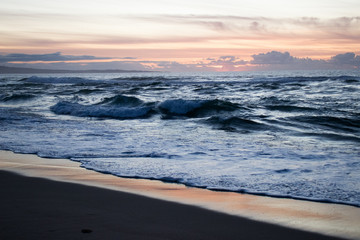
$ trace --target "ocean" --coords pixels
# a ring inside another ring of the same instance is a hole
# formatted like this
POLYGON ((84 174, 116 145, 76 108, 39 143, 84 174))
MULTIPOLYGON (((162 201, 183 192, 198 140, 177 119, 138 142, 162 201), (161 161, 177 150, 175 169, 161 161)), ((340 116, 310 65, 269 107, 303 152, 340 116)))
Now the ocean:
POLYGON ((0 149, 21 153, 31 153, 47 158, 64 158, 80 162, 82 167, 103 173, 130 178, 153 179, 206 189, 338 203, 360 206, 360 71, 275 71, 271 72, 174 73, 158 72, 79 74, 39 74, 35 75, 17 74, 0 74, 0 149))

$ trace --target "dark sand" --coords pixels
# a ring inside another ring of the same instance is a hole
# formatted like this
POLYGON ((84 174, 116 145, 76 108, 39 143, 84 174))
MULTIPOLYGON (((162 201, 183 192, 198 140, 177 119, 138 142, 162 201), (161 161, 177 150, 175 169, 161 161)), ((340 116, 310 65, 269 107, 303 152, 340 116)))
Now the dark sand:
POLYGON ((4 240, 9 239, 106 239, 247 239, 292 239, 311 239, 315 240, 328 239, 340 239, 264 223, 254 221, 239 217, 216 212, 192 206, 159 200, 123 192, 71 183, 67 183, 32 177, 27 177, 4 171, 0 171, 0 185, 1 189, 0 204, 0 239, 4 240))

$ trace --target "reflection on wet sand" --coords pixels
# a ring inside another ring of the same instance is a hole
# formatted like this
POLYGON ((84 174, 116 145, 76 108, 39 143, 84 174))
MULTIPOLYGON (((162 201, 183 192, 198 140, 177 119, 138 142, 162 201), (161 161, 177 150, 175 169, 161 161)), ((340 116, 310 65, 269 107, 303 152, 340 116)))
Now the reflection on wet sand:
POLYGON ((226 213, 245 217, 256 220, 274 223, 289 227, 343 237, 355 239, 360 239, 360 230, 358 227, 360 220, 360 208, 343 205, 322 203, 289 199, 275 198, 228 192, 219 192, 196 188, 191 188, 178 184, 164 183, 159 181, 122 178, 106 174, 99 173, 81 168, 79 163, 70 161, 65 159, 48 159, 40 158, 34 155, 15 154, 7 151, 0 151, 0 169, 15 172, 29 176, 41 177, 48 178, 59 181, 78 183, 137 194, 160 199, 188 204, 226 213))

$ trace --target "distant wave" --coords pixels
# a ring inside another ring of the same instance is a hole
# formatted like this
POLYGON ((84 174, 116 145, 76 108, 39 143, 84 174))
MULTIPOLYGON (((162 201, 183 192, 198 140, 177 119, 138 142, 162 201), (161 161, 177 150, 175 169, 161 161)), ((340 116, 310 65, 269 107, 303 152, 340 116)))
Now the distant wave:
POLYGON ((258 84, 257 87, 262 88, 268 88, 273 90, 282 87, 278 84, 300 84, 308 82, 339 81, 343 81, 350 84, 353 83, 359 83, 360 78, 358 77, 342 75, 344 76, 319 76, 277 77, 268 77, 246 76, 241 75, 237 76, 232 75, 230 76, 220 76, 215 79, 204 76, 201 77, 197 76, 195 80, 193 76, 185 76, 134 76, 130 77, 126 76, 117 78, 101 79, 91 79, 80 77, 42 77, 34 76, 23 79, 23 82, 45 84, 105 84, 140 83, 148 83, 152 84, 157 83, 173 83, 175 84, 181 82, 181 84, 206 83, 253 83, 258 84))
POLYGON ((113 80, 126 81, 156 81, 154 82, 158 81, 162 82, 163 81, 174 81, 179 80, 190 79, 192 78, 182 77, 174 77, 156 76, 149 76, 143 77, 145 76, 140 77, 140 76, 138 77, 121 77, 113 79, 113 80))
POLYGON ((32 94, 7 94, 3 95, 0 95, 0 101, 3 102, 19 102, 28 101, 28 100, 36 98, 36 96, 32 94))
MULTIPOLYGON (((111 83, 111 80, 96 80, 79 77, 40 77, 34 76, 27 78, 23 79, 24 82, 32 83, 47 84, 96 84, 111 83)), ((114 84, 117 81, 113 81, 114 84)))
POLYGON ((341 76, 303 76, 283 77, 267 77, 265 78, 261 77, 259 78, 255 77, 249 80, 256 80, 253 82, 264 82, 289 83, 295 83, 308 82, 315 81, 313 82, 333 81, 357 82, 359 82, 360 78, 352 76, 343 75, 341 76))
POLYGON ((43 77, 34 76, 27 78, 23 79, 24 82, 32 83, 49 84, 105 84, 103 83, 110 84, 119 84, 129 82, 144 82, 148 83, 148 82, 152 83, 170 81, 184 80, 188 78, 168 77, 158 77, 160 76, 152 77, 123 77, 111 79, 91 79, 80 77, 43 77))

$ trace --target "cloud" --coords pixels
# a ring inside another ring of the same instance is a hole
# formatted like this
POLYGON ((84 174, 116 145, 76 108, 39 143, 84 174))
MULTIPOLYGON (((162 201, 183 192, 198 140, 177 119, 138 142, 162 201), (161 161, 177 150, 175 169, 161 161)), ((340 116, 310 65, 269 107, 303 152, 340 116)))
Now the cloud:
MULTIPOLYGON (((342 52, 354 51, 354 47, 359 46, 360 36, 360 17, 351 17, 327 19, 312 17, 289 17, 285 18, 275 17, 245 17, 240 15, 162 14, 114 14, 104 15, 99 13, 93 16, 84 13, 80 16, 43 13, 42 14, 26 13, 5 16, 0 10, 0 19, 7 23, 0 29, 1 43, 4 51, 15 49, 19 52, 38 51, 61 51, 73 54, 74 52, 95 55, 101 53, 109 52, 108 56, 113 56, 118 53, 128 56, 136 56, 150 58, 158 53, 150 55, 150 51, 157 51, 167 58, 195 57, 199 58, 226 55, 243 55, 251 53, 264 52, 265 48, 277 50, 291 49, 297 54, 313 51, 314 57, 323 54, 337 54, 340 48, 342 52), (208 55, 203 55, 206 50, 208 55)), ((0 54, 0 62, 5 62, 17 56, 7 56, 6 60, 0 54)))
POLYGON ((133 61, 113 61, 111 62, 91 62, 84 65, 82 65, 85 70, 99 69, 100 70, 109 69, 113 69, 132 70, 150 70, 144 66, 141 62, 133 61))
POLYGON ((164 24, 168 24, 172 26, 179 25, 187 25, 187 29, 191 26, 197 26, 215 32, 223 34, 227 36, 235 34, 240 38, 256 35, 266 35, 270 37, 292 38, 294 35, 299 36, 318 38, 327 38, 336 39, 341 38, 360 39, 360 17, 345 17, 326 19, 314 17, 277 18, 271 17, 248 17, 233 15, 196 15, 192 14, 186 15, 168 15, 158 15, 132 16, 132 18, 141 21, 151 22, 164 24), (241 34, 240 37, 236 34, 241 34))
POLYGON ((196 21, 192 22, 188 22, 191 24, 195 24, 205 26, 205 27, 218 32, 226 31, 230 30, 230 29, 229 25, 221 21, 196 21))
POLYGON ((134 60, 138 58, 135 57, 122 57, 124 58, 120 58, 123 59, 134 60))
POLYGON ((350 65, 360 67, 360 56, 352 52, 347 52, 349 53, 339 54, 337 55, 332 57, 330 61, 330 63, 338 65, 350 65))
POLYGON ((6 63, 7 62, 25 62, 42 61, 46 62, 55 61, 65 61, 86 60, 96 60, 105 59, 109 59, 111 58, 98 57, 86 55, 79 56, 69 55, 63 55, 59 52, 55 52, 57 53, 43 54, 29 54, 17 53, 4 55, 0 55, 0 62, 6 63))
POLYGON ((265 53, 251 54, 252 60, 245 60, 233 55, 227 55, 218 57, 204 58, 200 61, 191 63, 180 63, 176 61, 168 61, 146 60, 130 57, 119 58, 115 61, 96 61, 96 59, 105 59, 92 56, 82 55, 84 56, 61 55, 60 53, 35 55, 25 54, 11 54, 0 56, 0 59, 11 56, 11 61, 7 62, 3 62, 4 65, 12 67, 24 67, 50 69, 87 70, 95 69, 100 70, 118 69, 127 70, 148 70, 161 71, 184 72, 207 71, 232 71, 255 70, 313 70, 336 69, 360 69, 360 55, 356 55, 354 52, 350 52, 336 55, 328 59, 322 59, 300 58, 293 56, 288 52, 270 51, 265 53), (93 60, 86 62, 77 62, 69 60, 86 60, 93 60), (27 56, 25 57, 20 60, 20 56, 27 56), (60 61, 66 59, 67 61, 60 61))
POLYGON ((66 70, 112 70, 116 69, 121 70, 150 70, 139 62, 133 61, 112 61, 110 62, 90 62, 86 63, 70 62, 55 62, 43 63, 45 62, 39 63, 7 63, 6 66, 11 67, 15 67, 34 68, 43 69, 66 70))
POLYGON ((153 68, 152 66, 151 70, 159 71, 180 72, 199 72, 214 71, 214 68, 213 68, 207 64, 202 62, 187 64, 181 63, 174 61, 156 61, 150 62, 152 61, 148 61, 145 63, 153 63, 153 68))
POLYGON ((211 67, 221 69, 221 71, 232 71, 241 70, 241 68, 242 66, 247 64, 248 62, 249 61, 242 60, 235 56, 227 55, 229 56, 220 56, 220 57, 216 59, 212 58, 206 60, 212 60, 207 65, 211 67))
POLYGON ((253 68, 257 68, 278 70, 282 69, 297 70, 326 69, 353 69, 360 68, 360 55, 356 55, 355 53, 351 52, 346 53, 337 55, 332 57, 328 60, 322 59, 300 58, 295 57, 291 56, 289 52, 285 52, 271 51, 272 52, 263 53, 252 55, 253 60, 249 62, 256 66, 253 68))
POLYGON ((294 62, 294 57, 290 56, 289 52, 285 52, 283 53, 275 51, 272 51, 272 52, 256 54, 252 55, 253 60, 250 62, 253 64, 290 64, 294 62))
POLYGON ((169 71, 177 71, 181 72, 188 71, 193 71, 192 66, 191 64, 182 64, 174 61, 170 62, 163 61, 165 62, 158 63, 157 65, 164 70, 169 71))
POLYGON ((243 65, 247 63, 247 61, 242 60, 235 56, 220 56, 220 57, 216 59, 214 58, 209 58, 206 60, 211 60, 210 64, 213 65, 229 64, 238 65, 243 65))

